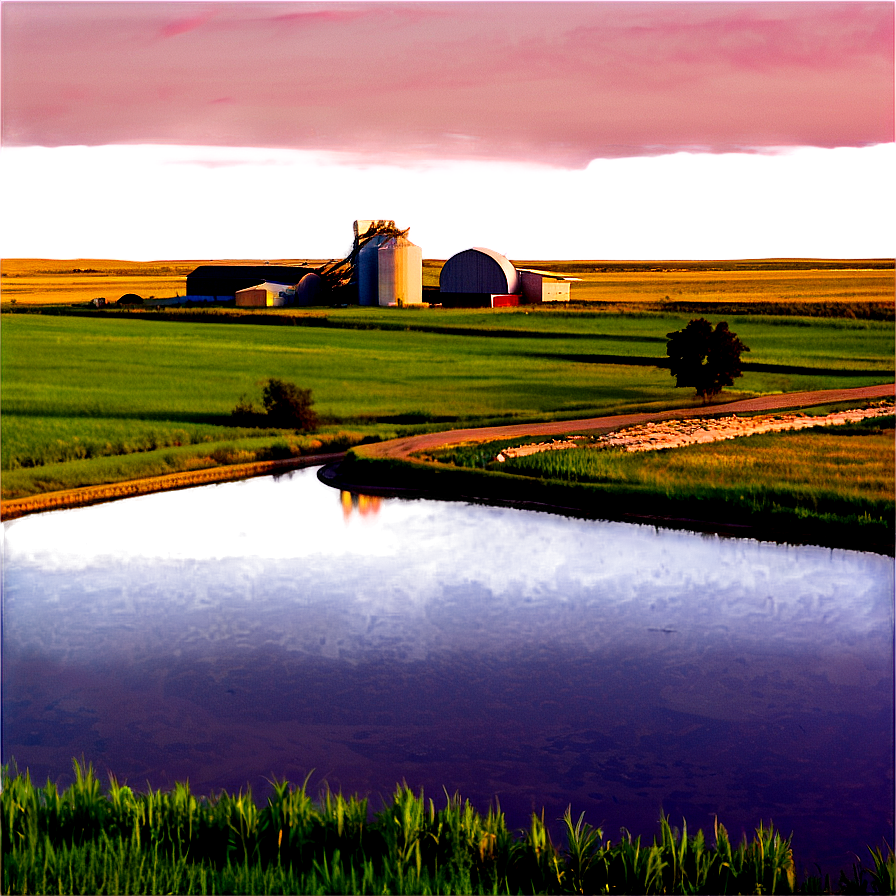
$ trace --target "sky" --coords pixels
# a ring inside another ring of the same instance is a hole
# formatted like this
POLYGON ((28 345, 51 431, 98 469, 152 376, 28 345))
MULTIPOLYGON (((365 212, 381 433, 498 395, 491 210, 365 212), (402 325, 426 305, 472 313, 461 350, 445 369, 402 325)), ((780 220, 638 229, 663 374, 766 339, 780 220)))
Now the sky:
POLYGON ((439 2, 73 2, 3 0, 0 9, 0 174, 6 212, 0 225, 0 254, 6 257, 185 259, 341 257, 350 249, 354 219, 392 218, 430 258, 445 258, 472 246, 486 246, 515 259, 601 258, 892 257, 896 252, 896 145, 894 141, 894 8, 890 1, 696 2, 622 0, 439 2))

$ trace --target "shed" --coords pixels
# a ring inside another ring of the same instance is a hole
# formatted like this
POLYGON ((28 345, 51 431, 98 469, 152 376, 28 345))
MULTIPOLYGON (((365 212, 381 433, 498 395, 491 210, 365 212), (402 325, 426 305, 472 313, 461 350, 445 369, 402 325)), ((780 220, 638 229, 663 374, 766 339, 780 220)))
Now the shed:
POLYGON ((282 307, 292 303, 295 296, 295 284, 281 283, 266 281, 251 287, 235 291, 235 302, 238 307, 282 307))
POLYGON ((570 281, 578 278, 569 278, 546 271, 531 269, 519 268, 519 273, 523 302, 529 304, 548 302, 568 302, 570 298, 570 281))
POLYGON ((517 271, 508 259, 499 253, 485 248, 475 247, 456 254, 447 260, 440 273, 440 291, 446 293, 472 293, 494 295, 518 294, 520 290, 517 271))

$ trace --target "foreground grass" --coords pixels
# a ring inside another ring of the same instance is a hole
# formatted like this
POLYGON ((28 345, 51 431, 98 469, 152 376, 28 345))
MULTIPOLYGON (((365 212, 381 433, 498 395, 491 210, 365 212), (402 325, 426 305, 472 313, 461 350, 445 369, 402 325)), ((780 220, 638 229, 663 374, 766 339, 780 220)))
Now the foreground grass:
MULTIPOLYGON (((798 889, 790 837, 760 823, 752 839, 733 844, 723 825, 716 823, 711 842, 701 831, 675 830, 663 815, 659 834, 650 845, 625 833, 614 843, 568 808, 563 820, 565 844, 554 845, 542 815, 533 814, 527 831, 510 832, 500 808, 483 815, 459 796, 446 796, 442 807, 401 785, 379 812, 372 813, 366 799, 323 791, 316 803, 305 789, 277 780, 265 806, 258 808, 250 791, 202 798, 191 794, 188 784, 177 784, 171 792, 136 793, 113 778, 104 793, 91 767, 75 762, 75 782, 61 793, 51 781, 37 788, 27 774, 2 773, 3 893, 589 893, 790 893, 798 889)), ((869 850, 869 860, 841 874, 835 891, 829 879, 810 877, 800 883, 798 892, 894 892, 894 853, 886 846, 869 850)))

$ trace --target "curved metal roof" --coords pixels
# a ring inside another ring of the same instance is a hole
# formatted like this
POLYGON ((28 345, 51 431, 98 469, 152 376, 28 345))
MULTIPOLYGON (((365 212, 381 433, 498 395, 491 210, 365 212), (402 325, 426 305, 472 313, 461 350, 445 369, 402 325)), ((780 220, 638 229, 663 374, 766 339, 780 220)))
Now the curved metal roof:
POLYGON ((482 247, 474 247, 456 254, 447 260, 440 276, 440 290, 447 292, 465 292, 503 294, 511 294, 519 291, 519 278, 515 268, 505 256, 493 250, 482 247))

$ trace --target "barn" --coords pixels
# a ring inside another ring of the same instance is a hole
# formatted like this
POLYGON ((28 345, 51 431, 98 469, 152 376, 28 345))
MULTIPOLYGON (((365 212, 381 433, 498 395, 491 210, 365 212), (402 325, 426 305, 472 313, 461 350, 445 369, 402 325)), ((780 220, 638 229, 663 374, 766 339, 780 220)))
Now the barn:
POLYGON ((475 247, 456 254, 447 260, 440 273, 440 300, 445 307, 497 307, 520 304, 520 282, 516 269, 506 257, 495 251, 480 247, 475 247))
POLYGON ((213 264, 200 266, 187 275, 186 292, 188 301, 221 301, 234 300, 237 292, 266 282, 296 286, 306 274, 313 272, 313 268, 285 265, 243 265, 213 264))

